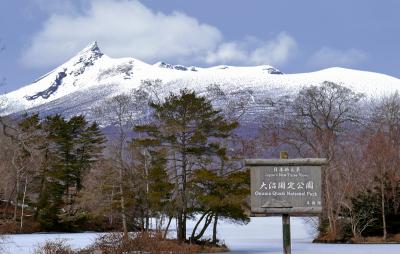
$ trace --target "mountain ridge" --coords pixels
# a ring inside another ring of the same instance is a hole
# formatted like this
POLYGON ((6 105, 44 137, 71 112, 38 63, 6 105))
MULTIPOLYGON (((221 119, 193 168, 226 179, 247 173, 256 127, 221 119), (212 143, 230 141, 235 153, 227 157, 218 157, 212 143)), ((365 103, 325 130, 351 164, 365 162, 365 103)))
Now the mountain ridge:
POLYGON ((61 113, 69 112, 67 116, 82 112, 90 112, 92 108, 108 98, 123 93, 127 93, 139 87, 144 80, 162 80, 164 93, 175 92, 183 88, 192 89, 200 93, 204 92, 209 85, 218 85, 224 91, 232 95, 234 100, 234 94, 241 91, 250 94, 251 102, 254 108, 261 107, 258 102, 270 97, 287 94, 292 95, 305 86, 320 84, 325 81, 338 83, 371 97, 379 96, 391 93, 400 89, 400 79, 388 75, 372 72, 335 67, 306 73, 285 74, 271 65, 251 66, 237 66, 221 65, 204 68, 194 66, 174 65, 163 62, 149 64, 134 58, 111 58, 103 53, 97 43, 93 42, 63 64, 28 85, 4 95, 6 104, 3 109, 3 115, 25 111, 29 112, 34 111, 42 112, 61 113))

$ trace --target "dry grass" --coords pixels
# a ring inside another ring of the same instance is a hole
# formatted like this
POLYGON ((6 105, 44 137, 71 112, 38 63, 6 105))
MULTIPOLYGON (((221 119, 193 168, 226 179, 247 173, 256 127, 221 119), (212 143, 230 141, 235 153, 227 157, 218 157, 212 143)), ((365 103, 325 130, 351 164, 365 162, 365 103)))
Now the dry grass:
POLYGON ((63 239, 59 238, 61 239, 49 240, 47 241, 43 244, 37 246, 34 251, 34 254, 69 254, 78 253, 74 251, 73 251, 71 247, 68 243, 67 239, 63 239))
POLYGON ((25 233, 30 233, 39 232, 40 230, 40 224, 32 220, 26 220, 24 221, 24 225, 22 230, 21 230, 19 221, 7 220, 0 220, 0 234, 6 234, 25 233))
POLYGON ((207 244, 195 245, 196 244, 181 243, 175 240, 166 240, 161 238, 160 234, 154 233, 132 233, 128 236, 124 236, 120 233, 110 233, 99 236, 91 246, 81 250, 73 250, 66 239, 57 239, 53 241, 48 241, 41 245, 37 246, 34 253, 37 254, 129 254, 133 253, 138 254, 180 254, 203 253, 212 253, 229 251, 226 247, 211 246, 207 244))
POLYGON ((200 253, 217 253, 227 252, 231 251, 225 246, 201 246, 199 252, 200 253))
POLYGON ((85 250, 85 253, 92 253, 96 251, 103 254, 114 254, 137 253, 152 253, 156 254, 167 253, 173 254, 188 253, 198 253, 200 250, 199 246, 186 244, 171 240, 163 240, 158 234, 152 233, 131 233, 128 237, 124 237, 122 233, 110 233, 99 237, 92 246, 85 250))
POLYGON ((378 236, 370 237, 364 237, 357 239, 352 239, 352 242, 355 243, 377 243, 375 244, 384 243, 400 243, 400 234, 396 234, 394 235, 389 235, 385 242, 383 238, 383 237, 378 236))

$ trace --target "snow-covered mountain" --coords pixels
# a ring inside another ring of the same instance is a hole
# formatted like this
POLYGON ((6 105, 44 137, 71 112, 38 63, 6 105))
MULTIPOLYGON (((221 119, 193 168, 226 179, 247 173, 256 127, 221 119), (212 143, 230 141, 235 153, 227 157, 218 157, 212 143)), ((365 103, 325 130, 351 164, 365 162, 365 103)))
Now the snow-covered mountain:
POLYGON ((118 94, 130 92, 140 86, 143 80, 161 79, 164 92, 175 92, 185 87, 203 94, 210 85, 218 85, 224 92, 233 96, 244 91, 249 95, 250 109, 247 113, 249 122, 257 118, 258 112, 262 112, 262 102, 269 98, 284 94, 293 94, 305 86, 320 84, 325 81, 329 81, 344 85, 358 92, 364 93, 368 96, 378 96, 400 90, 400 79, 386 75, 377 73, 340 68, 331 68, 309 73, 285 74, 273 67, 268 65, 248 67, 222 66, 216 66, 208 68, 190 67, 179 65, 173 65, 161 62, 152 65, 133 58, 111 58, 102 53, 96 42, 84 49, 64 64, 38 79, 31 84, 4 95, 5 103, 3 114, 10 114, 22 111, 48 113, 61 113, 67 116, 80 113, 86 114, 90 117, 92 108, 106 99, 118 94))

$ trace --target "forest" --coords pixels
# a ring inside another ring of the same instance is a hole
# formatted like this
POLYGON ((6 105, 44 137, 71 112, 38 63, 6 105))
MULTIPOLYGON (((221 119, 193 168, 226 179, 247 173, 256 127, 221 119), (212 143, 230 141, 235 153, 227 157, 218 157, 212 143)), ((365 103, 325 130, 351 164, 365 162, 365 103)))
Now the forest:
POLYGON ((114 127, 106 129, 104 123, 91 122, 82 114, 67 119, 59 114, 42 116, 38 113, 28 113, 18 116, 0 117, 0 232, 5 233, 52 231, 78 232, 89 230, 122 232, 124 236, 131 232, 156 232, 159 237, 166 238, 172 223, 176 223, 176 239, 181 242, 207 242, 218 244, 218 220, 241 224, 249 223, 249 205, 250 185, 249 172, 243 165, 244 158, 277 158, 280 150, 288 150, 291 158, 306 157, 327 158, 328 162, 323 171, 323 214, 314 222, 319 233, 316 240, 324 242, 361 242, 370 237, 378 237, 385 241, 394 241, 400 232, 400 172, 398 167, 400 160, 400 95, 396 93, 374 100, 341 85, 329 82, 303 88, 293 97, 283 96, 266 100, 264 114, 258 123, 243 123, 242 118, 249 102, 245 96, 230 98, 216 85, 210 85, 207 93, 201 94, 186 89, 164 96, 158 93, 161 81, 145 81, 139 89, 129 94, 122 94, 111 98, 104 104, 92 109, 93 113, 114 127), (187 220, 197 220, 193 232, 187 232, 187 220), (210 239, 204 238, 207 230, 213 232, 210 239))

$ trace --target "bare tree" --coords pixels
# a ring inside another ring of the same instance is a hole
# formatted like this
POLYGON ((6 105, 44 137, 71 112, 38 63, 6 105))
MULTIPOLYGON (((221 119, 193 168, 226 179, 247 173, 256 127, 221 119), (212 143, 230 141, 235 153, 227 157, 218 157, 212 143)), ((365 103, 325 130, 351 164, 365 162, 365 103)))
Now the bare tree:
POLYGON ((398 158, 398 151, 392 146, 387 138, 383 133, 379 132, 371 138, 366 155, 370 170, 373 170, 376 180, 376 188, 379 192, 380 196, 380 200, 381 216, 383 228, 383 239, 386 240, 387 238, 387 229, 386 212, 388 195, 387 188, 390 184, 389 182, 390 176, 396 173, 398 163, 400 162, 398 158))
POLYGON ((125 172, 128 167, 125 162, 126 154, 126 145, 128 137, 128 133, 127 133, 132 126, 133 116, 134 112, 132 110, 132 100, 127 94, 122 94, 113 97, 108 100, 102 105, 95 109, 97 115, 104 117, 105 122, 117 128, 117 136, 114 142, 110 145, 111 149, 110 154, 115 163, 115 167, 118 173, 118 181, 117 185, 119 190, 120 205, 121 213, 122 225, 125 236, 128 231, 127 225, 126 195, 124 185, 124 180, 125 172))
POLYGON ((387 134, 393 144, 393 145, 400 146, 400 96, 397 91, 390 95, 384 97, 379 100, 373 105, 372 124, 372 129, 378 129, 382 131, 387 134))
POLYGON ((13 169, 12 172, 13 186, 8 199, 10 201, 12 196, 14 196, 13 204, 14 210, 13 220, 17 220, 18 208, 20 208, 20 229, 24 228, 23 227, 24 209, 26 205, 25 203, 28 192, 28 186, 37 172, 40 166, 41 156, 41 151, 39 148, 41 143, 40 134, 40 130, 37 125, 38 121, 37 115, 30 117, 27 116, 17 124, 11 121, 8 121, 4 118, 0 118, 0 124, 2 128, 2 136, 9 139, 10 157, 6 158, 5 161, 9 160, 9 169, 13 169))
POLYGON ((383 227, 383 237, 386 241, 388 233, 386 217, 387 211, 387 207, 392 207, 394 214, 400 213, 400 202, 398 192, 398 185, 400 181, 400 174, 398 171, 397 166, 400 162, 400 97, 397 92, 382 98, 373 106, 372 119, 369 130, 370 137, 368 145, 365 152, 365 158, 368 163, 367 166, 374 181, 372 186, 379 192, 380 200, 381 220, 383 227))
POLYGON ((119 200, 116 199, 118 190, 117 189, 119 180, 117 171, 113 169, 113 162, 109 160, 103 159, 98 162, 91 168, 89 173, 83 178, 83 185, 85 188, 81 190, 78 200, 78 207, 88 212, 97 220, 102 221, 106 220, 105 227, 115 229, 118 225, 119 221, 114 219, 120 215, 119 210, 114 208, 120 206, 119 200))
POLYGON ((212 84, 206 87, 205 96, 212 102, 214 106, 222 111, 227 119, 229 119, 232 121, 239 121, 244 115, 248 110, 251 103, 253 99, 253 94, 254 92, 250 89, 241 89, 233 91, 224 91, 219 84, 212 84))
POLYGON ((122 94, 112 97, 99 106, 94 109, 95 113, 103 118, 103 125, 111 126, 116 129, 116 133, 112 134, 111 142, 109 145, 109 155, 114 162, 113 164, 118 173, 118 180, 116 184, 119 191, 120 206, 123 231, 127 234, 128 229, 127 222, 127 191, 126 187, 128 178, 127 177, 128 173, 132 170, 131 153, 129 150, 128 143, 132 136, 133 125, 139 121, 145 115, 149 96, 147 92, 140 89, 132 91, 130 94, 122 94))
POLYGON ((371 213, 373 212, 373 208, 370 206, 366 206, 365 210, 359 211, 354 211, 354 208, 346 203, 344 203, 345 208, 348 210, 348 217, 350 222, 352 234, 356 241, 360 239, 362 237, 362 233, 369 227, 378 219, 374 217, 371 217, 371 213))
POLYGON ((328 234, 335 236, 337 233, 337 222, 340 216, 344 194, 344 190, 339 192, 335 185, 338 184, 339 179, 335 173, 339 167, 340 144, 344 142, 350 130, 354 132, 361 122, 359 102, 364 96, 342 86, 331 82, 324 81, 320 86, 312 86, 303 88, 292 102, 286 98, 281 99, 285 103, 279 103, 277 108, 272 117, 267 120, 264 126, 266 131, 271 138, 273 144, 283 144, 288 145, 296 151, 301 156, 310 156, 323 157, 327 158, 328 163, 323 173, 323 190, 324 216, 328 219, 329 225, 328 234))

